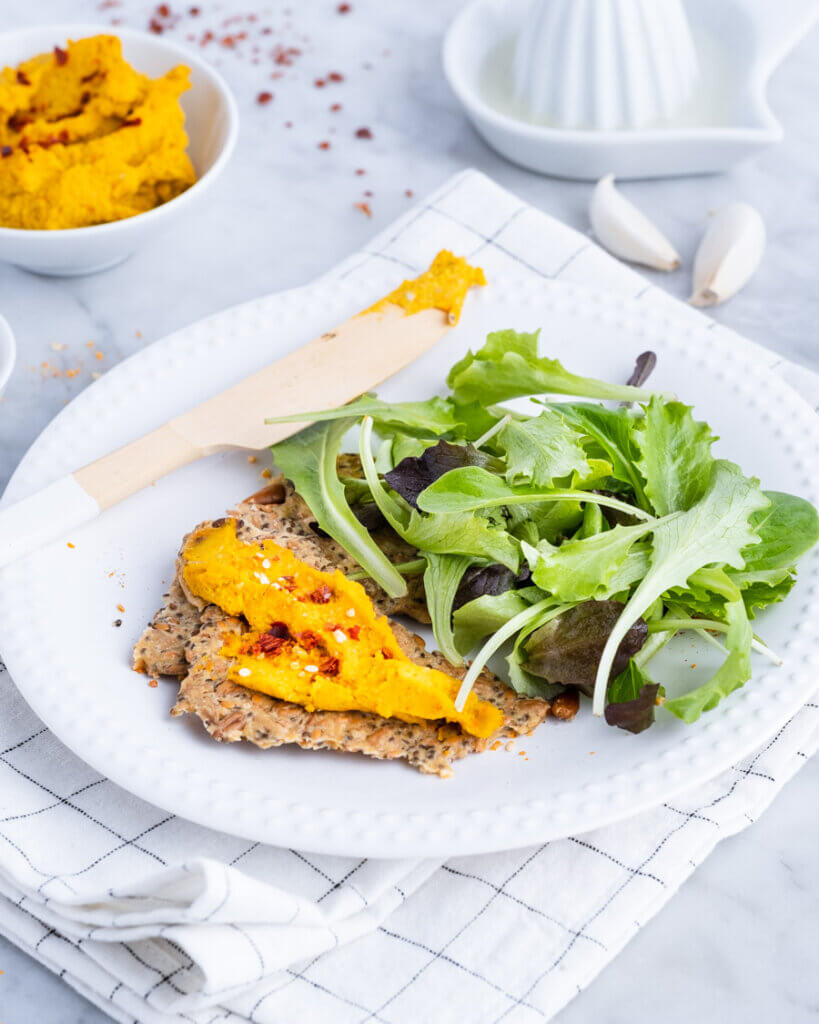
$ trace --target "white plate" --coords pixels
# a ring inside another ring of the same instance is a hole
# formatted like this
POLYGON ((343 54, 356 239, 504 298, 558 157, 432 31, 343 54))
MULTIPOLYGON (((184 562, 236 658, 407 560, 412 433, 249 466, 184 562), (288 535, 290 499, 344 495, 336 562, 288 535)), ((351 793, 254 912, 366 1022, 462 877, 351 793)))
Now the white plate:
MULTIPOLYGON (((259 487, 258 469, 239 453, 215 457, 188 467, 129 500, 70 538, 7 568, 0 576, 0 649, 18 687, 40 717, 67 746, 115 782, 156 805, 213 828, 267 842, 324 852, 377 856, 465 854, 513 847, 588 830, 660 803, 721 771, 764 742, 814 690, 819 633, 817 556, 807 557, 790 600, 759 620, 758 629, 787 660, 781 670, 757 659, 753 681, 692 727, 664 714, 651 731, 635 737, 594 720, 586 703, 573 724, 548 722, 512 752, 501 750, 459 762, 453 781, 424 777, 401 763, 382 763, 351 755, 216 744, 194 718, 169 719, 176 687, 167 681, 154 688, 129 669, 130 647, 159 603, 183 532, 259 487)), ((764 366, 757 352, 700 325, 670 322, 629 301, 560 284, 524 283, 507 279, 471 295, 461 325, 433 351, 381 389, 392 398, 422 398, 442 388, 444 372, 469 346, 480 346, 488 329, 543 327, 541 347, 576 371, 624 381, 641 350, 653 347, 660 358, 653 383, 688 400, 722 437, 717 450, 760 476, 764 485, 817 499, 811 466, 819 449, 819 421, 807 404, 764 366)), ((21 463, 7 494, 14 500, 168 419, 367 305, 395 283, 390 275, 366 283, 329 281, 244 305, 184 329, 119 365, 74 400, 43 433, 21 463)), ((693 685, 710 656, 681 641, 657 672, 671 691, 693 685)))

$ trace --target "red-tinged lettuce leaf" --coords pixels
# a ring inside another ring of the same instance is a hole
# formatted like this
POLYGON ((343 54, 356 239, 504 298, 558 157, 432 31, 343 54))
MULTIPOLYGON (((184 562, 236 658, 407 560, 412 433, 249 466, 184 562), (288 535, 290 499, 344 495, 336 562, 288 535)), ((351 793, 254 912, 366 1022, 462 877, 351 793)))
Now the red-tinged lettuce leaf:
POLYGON ((626 382, 629 386, 642 387, 655 368, 657 363, 657 357, 655 353, 649 350, 642 353, 636 358, 634 370, 626 382))
POLYGON ((651 726, 655 720, 655 711, 660 690, 660 685, 649 682, 632 659, 627 666, 609 685, 605 718, 607 724, 618 727, 634 734, 638 734, 651 726))
MULTIPOLYGON (((616 600, 585 601, 548 622, 533 633, 526 643, 522 667, 526 672, 553 682, 575 687, 588 696, 592 695, 600 657, 612 630, 622 614, 623 605, 616 600)), ((628 631, 619 645, 612 669, 612 676, 618 676, 643 645, 647 637, 647 623, 639 617, 628 631)))
POLYGON ((442 440, 433 446, 425 450, 420 456, 404 458, 391 470, 385 474, 385 478, 390 487, 410 504, 413 508, 417 508, 417 499, 420 493, 450 470, 471 466, 486 467, 498 463, 496 459, 469 444, 461 445, 442 440))
POLYGON ((527 584, 532 576, 528 564, 524 563, 517 575, 504 565, 496 563, 485 566, 473 566, 467 569, 462 578, 454 600, 453 608, 457 609, 471 601, 483 596, 497 596, 508 591, 527 584))

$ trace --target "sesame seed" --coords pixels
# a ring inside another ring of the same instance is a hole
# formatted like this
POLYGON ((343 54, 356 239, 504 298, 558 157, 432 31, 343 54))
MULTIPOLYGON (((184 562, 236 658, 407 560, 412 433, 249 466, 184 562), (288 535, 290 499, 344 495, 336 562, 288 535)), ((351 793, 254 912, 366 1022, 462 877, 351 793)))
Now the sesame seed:
POLYGON ((346 634, 339 629, 334 631, 333 635, 338 643, 343 643, 346 639, 346 634))
POLYGON ((245 667, 243 667, 238 670, 238 675, 241 677, 247 677, 251 675, 251 670, 245 667))
POLYGON ((292 664, 290 665, 291 669, 296 670, 299 668, 299 663, 295 661, 290 663, 292 664))
POLYGON ((262 563, 262 567, 265 569, 269 569, 271 567, 271 563, 269 559, 264 559, 262 563))
POLYGON ((318 672, 318 666, 309 664, 305 666, 305 671, 312 673, 318 672))
POLYGON ((346 612, 347 617, 351 618, 355 618, 356 613, 354 608, 349 608, 346 612))

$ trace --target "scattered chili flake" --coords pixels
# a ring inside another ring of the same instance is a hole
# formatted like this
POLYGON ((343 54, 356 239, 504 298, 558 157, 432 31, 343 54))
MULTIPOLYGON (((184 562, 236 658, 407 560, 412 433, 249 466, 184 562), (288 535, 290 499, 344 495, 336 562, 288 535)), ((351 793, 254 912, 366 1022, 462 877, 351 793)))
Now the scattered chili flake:
POLYGON ((295 47, 285 47, 281 45, 277 45, 272 52, 273 60, 277 65, 290 66, 294 63, 294 58, 301 56, 302 51, 295 47))
POLYGON ((326 84, 326 80, 318 78, 314 82, 314 86, 317 88, 324 88, 326 84))
POLYGON ((56 63, 59 66, 63 66, 68 62, 69 56, 67 51, 56 45, 53 50, 56 63))
POLYGON ((327 77, 329 81, 336 83, 342 82, 344 80, 344 76, 339 72, 335 71, 330 71, 327 77))
POLYGON ((373 138, 373 134, 370 128, 366 127, 361 127, 355 131, 355 138, 368 140, 373 138))
POLYGON ((14 112, 8 119, 6 123, 9 129, 16 132, 20 132, 26 125, 30 124, 32 119, 19 112, 14 112))
POLYGON ((338 4, 337 8, 337 12, 343 15, 351 12, 352 8, 351 4, 346 2, 338 4))
POLYGON ((94 353, 95 357, 98 361, 102 361, 104 357, 104 354, 100 351, 99 350, 94 353))
POLYGON ((329 108, 331 112, 339 112, 342 108, 342 104, 338 103, 334 103, 329 108))
POLYGON ((314 603, 321 604, 326 604, 333 598, 333 592, 327 584, 320 584, 309 596, 309 600, 314 603))
POLYGON ((364 213, 368 218, 372 216, 372 212, 370 206, 365 202, 358 202, 354 204, 354 207, 364 213))
POLYGON ((300 643, 307 651, 311 650, 322 642, 320 638, 314 631, 306 630, 299 634, 298 638, 300 643))
POLYGON ((348 627, 347 632, 351 639, 355 641, 359 639, 361 627, 360 625, 353 625, 348 627))
POLYGON ((285 575, 278 578, 278 582, 281 586, 284 589, 288 592, 293 592, 297 587, 295 579, 292 575, 285 575))
POLYGON ((27 75, 21 70, 17 70, 16 75, 16 79, 18 83, 22 85, 27 86, 31 85, 31 82, 27 75))
POLYGON ((151 679, 148 683, 149 687, 154 688, 158 687, 158 681, 155 679, 151 679))
POLYGON ((264 105, 270 102, 273 98, 273 94, 269 91, 265 91, 259 93, 256 98, 259 105, 264 105))
POLYGON ((266 468, 261 471, 261 478, 268 479, 272 478, 272 471, 268 468, 266 468))
POLYGON ((82 77, 80 81, 84 84, 88 83, 101 74, 100 69, 97 69, 92 72, 82 77))
POLYGON ((89 102, 91 98, 91 93, 88 91, 86 91, 81 94, 80 102, 81 106, 85 106, 89 102))
POLYGON ((258 457, 255 455, 249 455, 247 460, 250 464, 254 464, 258 462, 258 457))
POLYGON ((385 660, 393 660, 393 654, 387 648, 382 648, 381 653, 385 660))
POLYGON ((197 6, 193 6, 189 8, 189 12, 190 16, 196 17, 200 15, 201 9, 197 6))
POLYGON ((415 195, 414 194, 413 190, 409 189, 405 189, 405 195, 407 198, 411 198, 415 195))
POLYGON ((123 121, 120 126, 122 128, 140 126, 142 123, 142 117, 134 117, 123 121))
POLYGON ((125 609, 123 605, 120 603, 116 605, 118 612, 124 613, 125 609))
POLYGON ((268 628, 267 633, 277 638, 286 639, 292 639, 289 629, 286 623, 281 621, 274 621, 268 628))
POLYGON ((289 129, 293 127, 293 123, 292 121, 288 121, 284 123, 285 128, 289 129))
POLYGON ((12 155, 13 151, 12 147, 7 145, 3 145, 0 149, 0 155, 4 158, 8 157, 12 155))
POLYGON ((71 542, 67 542, 67 547, 71 549, 73 549, 75 548, 75 544, 71 542))
POLYGON ((70 137, 69 133, 67 129, 64 129, 59 132, 58 137, 58 141, 66 145, 69 141, 70 137))
POLYGON ((355 170, 355 174, 358 176, 362 176, 366 174, 365 168, 364 170, 360 168, 355 170))
POLYGON ((329 149, 331 145, 330 142, 326 140, 318 143, 318 148, 325 151, 329 149))
POLYGON ((367 197, 372 197, 374 193, 370 190, 364 190, 363 195, 367 197))
POLYGON ((255 655, 273 656, 279 654, 288 641, 283 638, 271 635, 270 633, 264 633, 258 639, 250 648, 248 653, 255 655))
POLYGON ((161 3, 156 7, 156 12, 160 17, 167 18, 171 16, 171 11, 169 5, 165 3, 161 3))
POLYGON ((329 676, 335 676, 339 674, 340 663, 338 657, 331 657, 320 663, 319 670, 322 674, 329 676))
POLYGON ((164 31, 164 27, 160 21, 156 18, 151 18, 148 25, 149 31, 155 34, 162 34, 164 31))

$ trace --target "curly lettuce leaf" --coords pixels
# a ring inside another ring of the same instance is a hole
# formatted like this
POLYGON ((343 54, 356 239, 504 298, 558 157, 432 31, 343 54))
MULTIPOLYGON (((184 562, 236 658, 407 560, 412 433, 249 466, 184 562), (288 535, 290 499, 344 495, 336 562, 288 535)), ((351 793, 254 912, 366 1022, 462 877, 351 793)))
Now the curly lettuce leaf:
POLYGON ((745 571, 752 572, 792 568, 801 556, 813 547, 819 539, 819 515, 813 505, 804 499, 783 492, 765 491, 770 504, 752 518, 752 524, 761 541, 745 552, 745 571))
POLYGON ((271 447, 275 463, 293 483, 297 492, 307 503, 320 528, 336 540, 391 597, 396 598, 407 594, 406 582, 371 538, 369 533, 359 522, 347 502, 344 485, 338 477, 337 460, 343 436, 353 423, 352 419, 343 419, 311 426, 271 447))
POLYGON ((714 460, 710 449, 716 439, 706 423, 695 421, 690 407, 675 401, 664 401, 656 395, 645 408, 643 417, 634 421, 632 435, 640 451, 637 465, 645 481, 645 492, 657 514, 663 516, 675 511, 686 511, 702 497, 708 485, 714 460))
POLYGON ((616 385, 570 373, 557 360, 538 356, 538 343, 539 331, 531 333, 504 330, 490 333, 484 346, 476 354, 471 351, 451 369, 446 381, 456 402, 477 402, 490 405, 516 397, 553 393, 595 398, 629 401, 649 400, 651 391, 626 385, 616 385))
POLYGON ((646 508, 648 503, 643 487, 642 475, 637 465, 639 453, 634 437, 634 429, 638 419, 626 408, 609 409, 603 406, 587 403, 568 403, 559 405, 560 413, 575 429, 589 439, 589 457, 602 454, 611 466, 610 475, 628 486, 633 492, 640 506, 646 508))
POLYGON ((555 480, 575 474, 581 476, 589 474, 589 467, 579 434, 568 425, 558 413, 550 409, 544 409, 540 415, 522 422, 511 421, 497 433, 495 444, 504 453, 506 460, 505 480, 512 485, 528 484, 545 488, 551 487, 555 480))
POLYGON ((750 523, 750 517, 770 504, 755 480, 746 478, 735 464, 718 459, 713 466, 708 488, 700 500, 688 511, 674 513, 656 522, 653 531, 653 547, 650 567, 626 605, 620 620, 610 636, 600 661, 594 695, 594 713, 603 714, 609 674, 617 647, 632 622, 645 613, 657 599, 672 587, 685 586, 690 576, 705 566, 723 564, 738 569, 744 569, 743 550, 760 540, 750 523))

